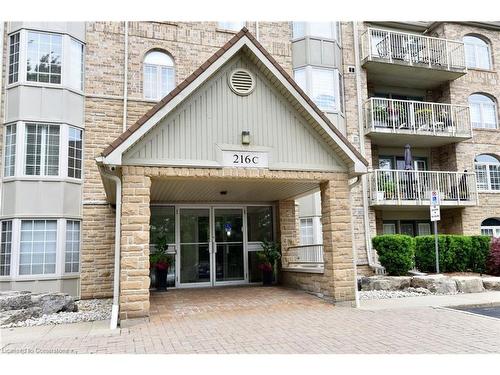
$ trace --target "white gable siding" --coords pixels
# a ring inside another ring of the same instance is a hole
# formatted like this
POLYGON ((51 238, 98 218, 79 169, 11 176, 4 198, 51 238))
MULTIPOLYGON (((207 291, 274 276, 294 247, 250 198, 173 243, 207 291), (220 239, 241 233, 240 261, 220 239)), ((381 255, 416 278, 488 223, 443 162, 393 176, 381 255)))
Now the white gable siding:
POLYGON ((344 165, 331 149, 316 132, 272 85, 268 80, 241 52, 231 60, 218 72, 167 116, 123 155, 123 163, 129 165, 216 166, 220 165, 220 149, 222 145, 230 145, 241 146, 241 132, 245 130, 250 131, 251 141, 250 150, 264 147, 270 150, 270 169, 318 170, 325 171, 345 169, 344 165), (254 92, 247 96, 236 95, 229 87, 227 78, 231 71, 239 66, 251 71, 256 76, 256 86, 254 92))

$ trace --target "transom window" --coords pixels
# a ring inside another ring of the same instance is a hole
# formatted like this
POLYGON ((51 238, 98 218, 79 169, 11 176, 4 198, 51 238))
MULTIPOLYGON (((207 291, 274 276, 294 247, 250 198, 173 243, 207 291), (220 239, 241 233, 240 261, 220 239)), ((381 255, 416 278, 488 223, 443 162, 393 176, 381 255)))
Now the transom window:
POLYGON ((59 172, 59 126, 46 124, 32 123, 26 124, 26 140, 25 175, 57 176, 59 172))
POLYGON ((165 96, 174 88, 175 76, 173 59, 166 53, 158 51, 151 51, 146 56, 144 60, 144 95, 146 99, 159 100, 165 96))
POLYGON ((293 22, 293 39, 301 38, 306 36, 337 40, 340 44, 340 22, 293 22))
POLYGON ((239 22, 218 22, 218 28, 223 30, 238 31, 242 29, 245 25, 245 22, 241 21, 239 22))
POLYGON ((475 169, 477 182, 477 186, 479 190, 488 191, 500 191, 500 160, 496 156, 485 154, 481 154, 483 155, 478 155, 475 159, 475 169))
POLYGON ((27 69, 27 81, 61 84, 62 51, 62 35, 28 31, 27 69))
POLYGON ((56 258, 57 236, 57 220, 21 220, 20 250, 19 267, 19 275, 52 274, 56 272, 56 258))
POLYGON ((495 218, 488 218, 481 223, 481 234, 484 235, 492 237, 500 237, 500 220, 495 218))
POLYGON ((298 85, 310 96, 313 101, 321 110, 329 112, 342 111, 343 109, 343 85, 342 78, 337 69, 318 68, 316 67, 309 66, 294 70, 294 78, 298 85))
POLYGON ((496 129, 497 127, 497 111, 495 102, 489 97, 485 95, 481 94, 473 94, 469 96, 469 103, 471 115, 471 120, 473 127, 477 128, 496 129))
POLYGON ((466 64, 468 68, 491 69, 491 65, 490 50, 489 44, 482 39, 478 37, 472 36, 465 36, 463 39, 465 46, 465 50, 466 64))

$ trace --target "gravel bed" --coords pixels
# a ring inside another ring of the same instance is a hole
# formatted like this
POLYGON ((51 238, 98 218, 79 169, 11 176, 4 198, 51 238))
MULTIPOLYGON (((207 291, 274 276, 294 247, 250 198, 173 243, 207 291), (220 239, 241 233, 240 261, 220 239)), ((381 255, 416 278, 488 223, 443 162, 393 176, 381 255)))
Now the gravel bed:
POLYGON ((78 307, 78 312, 63 312, 45 315, 38 318, 33 318, 23 321, 2 326, 2 328, 23 327, 27 327, 45 325, 50 325, 93 321, 110 319, 111 315, 112 299, 92 299, 88 300, 82 300, 75 302, 78 307))
POLYGON ((400 298, 421 296, 432 295, 438 295, 438 293, 431 293, 428 289, 422 288, 407 288, 407 289, 395 291, 386 291, 382 290, 368 291, 359 291, 359 296, 360 300, 388 299, 393 298, 400 298))

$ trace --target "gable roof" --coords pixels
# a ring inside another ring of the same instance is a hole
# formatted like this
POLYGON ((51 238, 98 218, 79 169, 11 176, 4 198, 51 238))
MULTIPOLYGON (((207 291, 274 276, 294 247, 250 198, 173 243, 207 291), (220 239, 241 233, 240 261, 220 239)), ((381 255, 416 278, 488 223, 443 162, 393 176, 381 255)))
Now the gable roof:
POLYGON ((136 123, 131 126, 110 144, 102 153, 104 163, 114 164, 112 160, 115 153, 120 153, 119 161, 121 162, 121 154, 124 152, 171 110, 170 106, 174 107, 207 79, 214 65, 224 63, 245 45, 256 52, 260 52, 263 56, 260 60, 276 70, 275 75, 290 85, 289 90, 295 92, 297 98, 302 106, 323 128, 330 137, 339 147, 349 161, 354 164, 353 172, 358 173, 364 173, 369 163, 359 152, 331 122, 328 118, 305 93, 290 76, 245 27, 233 37, 203 64, 140 118, 136 123), (168 108, 166 113, 161 113, 164 108, 168 108), (238 44, 238 49, 232 48, 238 44), (233 49, 232 53, 227 52, 233 49))

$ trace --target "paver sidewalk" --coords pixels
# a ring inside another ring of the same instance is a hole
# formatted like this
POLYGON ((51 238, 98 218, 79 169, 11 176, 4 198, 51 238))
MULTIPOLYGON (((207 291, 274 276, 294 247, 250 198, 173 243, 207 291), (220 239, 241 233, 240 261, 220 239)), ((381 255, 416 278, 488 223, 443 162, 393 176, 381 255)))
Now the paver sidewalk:
POLYGON ((288 353, 294 354, 326 353, 500 353, 500 319, 478 316, 448 309, 428 307, 388 308, 368 310, 334 306, 316 297, 297 291, 275 287, 269 288, 256 287, 236 288, 177 290, 152 296, 151 319, 114 331, 107 330, 107 322, 81 323, 55 327, 19 328, 0 331, 0 351, 4 353, 62 352, 79 353, 288 353))

